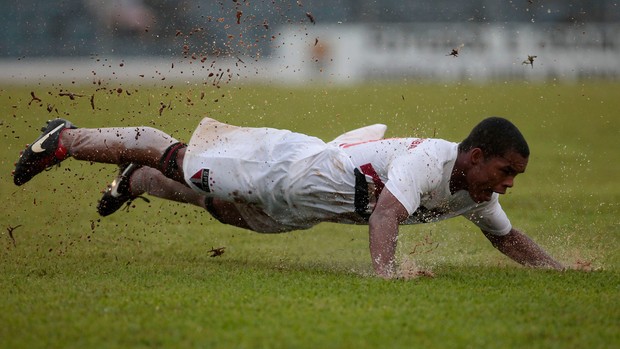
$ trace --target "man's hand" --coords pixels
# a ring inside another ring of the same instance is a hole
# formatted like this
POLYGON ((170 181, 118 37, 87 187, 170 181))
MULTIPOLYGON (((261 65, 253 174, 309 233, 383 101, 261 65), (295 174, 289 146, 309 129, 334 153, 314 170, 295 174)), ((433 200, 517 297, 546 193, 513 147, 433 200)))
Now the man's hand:
POLYGON ((483 231, 484 235, 489 239, 493 246, 504 254, 520 264, 532 267, 543 268, 549 268, 563 271, 565 267, 554 259, 531 239, 523 233, 513 228, 509 233, 503 236, 499 236, 483 231))
POLYGON ((592 261, 581 259, 577 259, 569 269, 574 270, 589 272, 591 272, 597 270, 592 264, 592 261))

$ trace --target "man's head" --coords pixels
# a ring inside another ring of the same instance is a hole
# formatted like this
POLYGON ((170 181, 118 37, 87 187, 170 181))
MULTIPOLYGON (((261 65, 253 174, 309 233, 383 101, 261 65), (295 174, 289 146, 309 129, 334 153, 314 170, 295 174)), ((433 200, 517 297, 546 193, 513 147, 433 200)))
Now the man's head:
POLYGON ((506 119, 499 117, 488 117, 474 127, 468 137, 459 144, 459 152, 466 152, 474 148, 481 148, 486 157, 501 156, 510 151, 514 151, 527 159, 530 153, 528 145, 525 139, 516 126, 506 119))
POLYGON ((504 194, 508 188, 512 187, 516 175, 525 172, 529 155, 529 148, 523 136, 516 126, 506 119, 497 117, 491 117, 482 121, 474 127, 469 136, 459 144, 459 157, 462 161, 459 165, 464 176, 462 185, 467 190, 474 201, 481 202, 490 200, 493 193, 504 194))

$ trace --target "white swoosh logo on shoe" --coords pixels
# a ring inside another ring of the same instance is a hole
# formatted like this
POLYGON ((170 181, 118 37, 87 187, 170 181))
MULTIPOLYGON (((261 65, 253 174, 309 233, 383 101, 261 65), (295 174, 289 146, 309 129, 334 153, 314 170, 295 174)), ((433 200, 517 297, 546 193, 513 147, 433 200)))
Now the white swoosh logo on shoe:
POLYGON ((118 191, 119 183, 120 185, 120 180, 114 179, 110 187, 110 195, 115 198, 119 197, 121 195, 118 191))
POLYGON ((65 124, 58 125, 55 129, 41 137, 41 138, 34 143, 32 144, 31 148, 33 152, 38 153, 43 152, 47 149, 42 148, 42 144, 54 133, 60 129, 65 127, 65 124))

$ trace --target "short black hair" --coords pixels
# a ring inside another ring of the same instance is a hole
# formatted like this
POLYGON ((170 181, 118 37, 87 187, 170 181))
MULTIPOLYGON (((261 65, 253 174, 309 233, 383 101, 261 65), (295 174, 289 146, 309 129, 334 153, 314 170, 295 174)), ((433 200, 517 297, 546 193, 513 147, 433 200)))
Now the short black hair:
POLYGON ((515 151, 525 158, 529 157, 530 152, 529 147, 524 137, 517 127, 507 119, 499 117, 490 117, 483 120, 473 128, 470 134, 459 144, 458 148, 459 152, 466 152, 475 148, 480 148, 487 157, 501 156, 511 151, 515 151))

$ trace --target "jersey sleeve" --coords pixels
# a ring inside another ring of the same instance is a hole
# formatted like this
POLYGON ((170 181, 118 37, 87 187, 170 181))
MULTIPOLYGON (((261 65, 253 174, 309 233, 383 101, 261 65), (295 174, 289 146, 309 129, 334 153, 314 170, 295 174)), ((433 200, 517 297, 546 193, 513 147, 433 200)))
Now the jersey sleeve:
POLYGON ((410 216, 417 210, 420 205, 422 195, 430 191, 433 185, 437 185, 441 178, 442 173, 436 161, 425 155, 420 155, 416 156, 404 156, 393 161, 388 171, 388 180, 385 187, 392 193, 405 208, 410 216))
POLYGON ((413 186, 403 187, 399 180, 388 180, 385 188, 388 189, 405 208, 410 216, 420 205, 420 195, 411 195, 411 193, 417 192, 413 186))
POLYGON ((462 215, 481 229, 494 235, 501 236, 508 234, 512 228, 512 226, 507 216, 503 210, 499 202, 497 193, 494 193, 490 201, 462 215))

